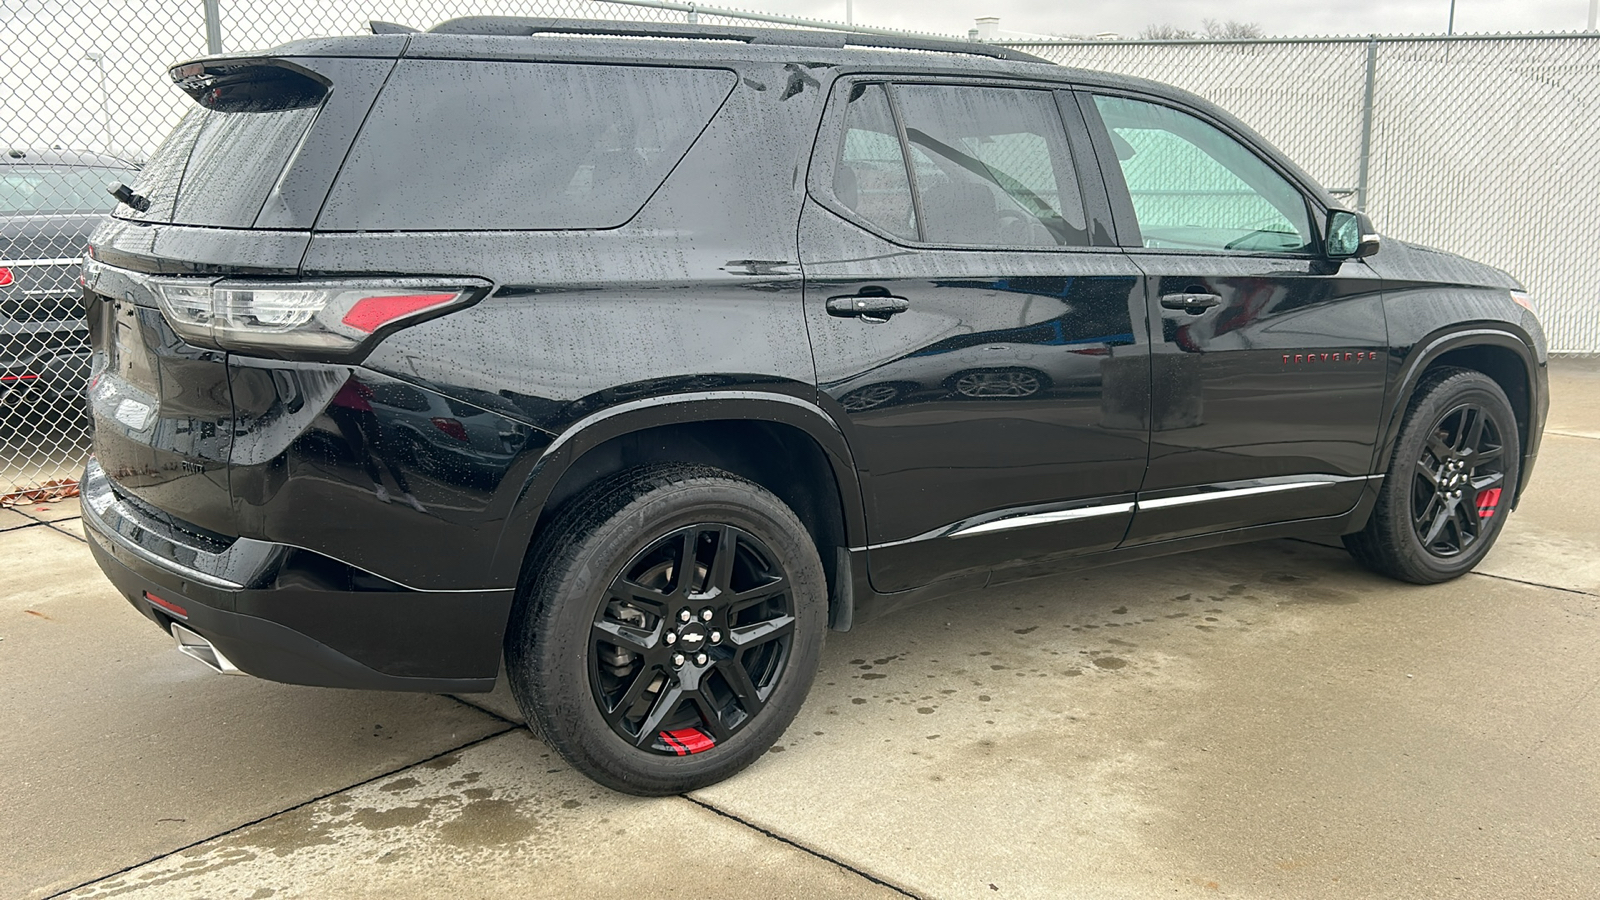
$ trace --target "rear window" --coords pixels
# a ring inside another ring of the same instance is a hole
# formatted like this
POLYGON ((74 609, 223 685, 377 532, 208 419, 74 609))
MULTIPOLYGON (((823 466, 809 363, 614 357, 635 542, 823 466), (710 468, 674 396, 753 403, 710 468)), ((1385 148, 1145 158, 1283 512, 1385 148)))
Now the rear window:
POLYGON ((639 210, 693 143, 734 87, 735 75, 727 70, 631 66, 403 59, 384 88, 333 187, 316 227, 331 231, 595 229, 621 226, 639 210))
POLYGON ((9 215, 84 213, 108 212, 117 204, 106 191, 112 182, 132 180, 135 170, 91 167, 41 167, 0 165, 0 214, 9 215))
POLYGON ((257 64, 188 87, 197 102, 143 169, 132 190, 150 201, 150 208, 142 214, 125 205, 117 214, 143 220, 218 227, 251 228, 269 193, 319 112, 326 90, 318 81, 296 71, 257 64))

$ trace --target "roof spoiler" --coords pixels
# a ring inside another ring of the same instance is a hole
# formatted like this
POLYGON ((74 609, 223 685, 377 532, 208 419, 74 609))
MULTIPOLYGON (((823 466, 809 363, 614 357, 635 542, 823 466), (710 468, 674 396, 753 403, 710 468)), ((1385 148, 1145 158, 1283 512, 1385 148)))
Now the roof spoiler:
POLYGON ((375 35, 396 34, 407 34, 418 33, 420 29, 401 24, 378 20, 370 20, 369 25, 370 32, 375 35))

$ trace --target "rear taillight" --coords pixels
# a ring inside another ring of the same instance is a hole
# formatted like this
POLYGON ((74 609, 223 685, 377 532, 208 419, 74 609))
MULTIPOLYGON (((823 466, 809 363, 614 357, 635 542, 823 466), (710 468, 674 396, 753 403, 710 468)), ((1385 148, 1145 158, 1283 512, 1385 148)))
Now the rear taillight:
POLYGON ((0 287, 11 285, 14 279, 12 271, 9 267, 0 266, 0 287))
POLYGON ((171 278, 154 280, 153 287, 167 320, 177 334, 190 344, 288 358, 347 358, 361 351, 384 332, 465 306, 482 295, 488 285, 462 280, 443 286, 439 282, 403 279, 363 282, 306 282, 302 283, 222 281, 171 278))

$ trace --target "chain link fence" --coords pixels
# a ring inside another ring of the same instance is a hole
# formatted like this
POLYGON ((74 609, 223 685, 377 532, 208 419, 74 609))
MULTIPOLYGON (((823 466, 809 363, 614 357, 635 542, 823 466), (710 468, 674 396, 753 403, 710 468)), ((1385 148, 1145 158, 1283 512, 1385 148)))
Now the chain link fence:
MULTIPOLYGON (((1587 313, 1600 297, 1600 267, 1593 266, 1600 199, 1600 39, 1587 35, 1522 38, 1036 43, 1012 45, 1062 64, 1140 75, 1189 88, 1240 115, 1328 186, 1364 204, 1386 234, 1451 250, 1502 266, 1524 280, 1538 299, 1553 349, 1600 353, 1600 322, 1587 313)), ((70 489, 87 451, 88 425, 80 397, 88 363, 76 293, 77 262, 89 231, 111 205, 101 186, 151 154, 189 104, 165 74, 170 63, 209 52, 261 48, 304 37, 364 32, 373 18, 422 28, 462 15, 516 15, 659 22, 840 28, 844 25, 661 0, 558 0, 458 2, 439 0, 196 0, 177 4, 162 0, 8 0, 0 15, 0 246, 0 504, 31 492, 70 489)))
POLYGON ((1600 36, 1575 34, 1441 38, 1292 39, 1248 41, 1097 41, 1016 43, 1008 45, 1064 65, 1140 76, 1183 87, 1235 113, 1327 187, 1365 209, 1383 234, 1460 254, 1501 267, 1523 281, 1535 298, 1552 350, 1564 353, 1600 354, 1600 265, 1600 143, 1600 36))
POLYGON ((89 368, 85 330, 77 296, 78 263, 90 232, 114 203, 104 190, 109 181, 133 182, 132 167, 151 155, 191 102, 173 86, 166 72, 171 63, 209 53, 263 48, 306 37, 367 32, 371 19, 425 28, 451 18, 470 15, 509 15, 655 22, 844 28, 839 24, 658 0, 631 3, 577 0, 455 2, 451 0, 133 0, 7 0, 0 12, 0 173, 0 505, 71 491, 88 449, 89 427, 81 396, 89 368))

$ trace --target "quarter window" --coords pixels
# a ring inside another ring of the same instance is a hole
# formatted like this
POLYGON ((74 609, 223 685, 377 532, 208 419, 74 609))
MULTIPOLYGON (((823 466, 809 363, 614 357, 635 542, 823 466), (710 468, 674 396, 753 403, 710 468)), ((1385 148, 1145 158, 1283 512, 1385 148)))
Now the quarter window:
POLYGON ((1132 203, 1144 247, 1185 250, 1302 253, 1312 245, 1313 236, 1305 200, 1297 189, 1250 150, 1205 121, 1165 106, 1119 97, 1096 96, 1095 103, 1109 133, 1132 203))
POLYGON ((845 132, 838 163, 834 170, 833 191, 839 202, 868 222, 897 237, 916 240, 917 232, 906 165, 884 87, 878 84, 857 84, 852 87, 847 99, 845 132))
POLYGON ((727 70, 611 65, 404 59, 398 63, 362 127, 319 218, 318 229, 331 231, 600 229, 620 226, 630 220, 664 181, 731 92, 736 78, 727 70))

